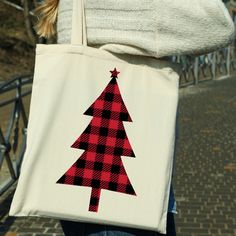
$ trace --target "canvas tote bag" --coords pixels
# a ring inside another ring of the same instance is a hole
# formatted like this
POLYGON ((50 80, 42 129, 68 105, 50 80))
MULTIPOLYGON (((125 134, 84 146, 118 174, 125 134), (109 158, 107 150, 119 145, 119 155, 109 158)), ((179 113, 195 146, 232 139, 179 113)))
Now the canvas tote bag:
POLYGON ((123 226, 157 231, 162 233, 166 233, 166 221, 172 169, 175 135, 175 124, 178 95, 178 74, 171 68, 169 63, 157 59, 127 56, 119 57, 103 50, 86 46, 85 18, 82 12, 84 8, 82 0, 74 0, 72 39, 72 44, 64 45, 37 45, 36 54, 35 70, 28 127, 27 146, 17 187, 10 210, 10 216, 31 216, 50 217, 75 221, 123 226))

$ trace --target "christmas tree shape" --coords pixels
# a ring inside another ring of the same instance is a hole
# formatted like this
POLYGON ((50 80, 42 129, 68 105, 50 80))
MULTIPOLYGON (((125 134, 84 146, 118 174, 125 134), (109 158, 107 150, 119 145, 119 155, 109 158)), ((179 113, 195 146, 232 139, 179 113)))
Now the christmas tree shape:
POLYGON ((111 73, 111 80, 103 92, 91 106, 87 110, 84 114, 94 117, 81 135, 72 145, 73 148, 85 150, 81 156, 66 172, 56 183, 91 187, 92 189, 89 207, 89 211, 96 212, 98 211, 101 190, 104 189, 132 195, 136 195, 122 163, 121 156, 135 157, 134 153, 127 136, 122 122, 127 121, 132 122, 131 118, 122 99, 118 85, 116 80, 119 73, 115 68, 111 73))

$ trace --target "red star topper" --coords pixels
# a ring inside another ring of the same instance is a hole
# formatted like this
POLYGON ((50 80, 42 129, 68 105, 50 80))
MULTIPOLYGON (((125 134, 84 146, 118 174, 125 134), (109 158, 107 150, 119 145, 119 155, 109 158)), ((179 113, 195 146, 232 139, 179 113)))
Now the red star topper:
POLYGON ((121 73, 115 69, 117 68, 114 68, 114 70, 109 72, 111 72, 111 77, 113 78, 117 78, 119 73, 121 73))

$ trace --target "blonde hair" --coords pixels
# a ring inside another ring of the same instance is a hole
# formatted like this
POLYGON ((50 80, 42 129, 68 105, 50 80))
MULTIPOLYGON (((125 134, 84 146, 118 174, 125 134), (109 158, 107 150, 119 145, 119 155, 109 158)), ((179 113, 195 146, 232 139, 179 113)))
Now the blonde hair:
POLYGON ((37 34, 41 37, 49 38, 50 37, 55 34, 56 30, 55 29, 55 25, 57 18, 59 2, 59 0, 45 0, 45 2, 36 9, 35 12, 39 20, 35 27, 37 34))

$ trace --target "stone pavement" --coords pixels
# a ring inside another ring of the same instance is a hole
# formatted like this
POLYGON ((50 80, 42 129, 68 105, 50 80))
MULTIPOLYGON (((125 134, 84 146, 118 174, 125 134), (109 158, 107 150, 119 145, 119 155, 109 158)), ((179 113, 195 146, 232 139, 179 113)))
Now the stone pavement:
MULTIPOLYGON (((176 217, 177 236, 236 236, 236 77, 227 79, 202 83, 196 86, 181 89, 179 116, 180 125, 179 130, 180 135, 178 143, 177 157, 174 181, 175 191, 178 209, 178 213, 176 217)), ((17 232, 17 236, 56 236, 63 235, 58 220, 37 218, 18 218, 8 217, 8 212, 14 188, 14 185, 5 195, 0 198, 0 235, 4 235, 8 232, 17 232)))
POLYGON ((176 175, 174 180, 179 213, 176 218, 177 231, 179 236, 201 236, 205 235, 224 236, 232 236, 236 235, 236 77, 212 82, 203 83, 199 86, 187 88, 181 91, 180 110, 180 136, 177 156, 176 169, 176 175))

